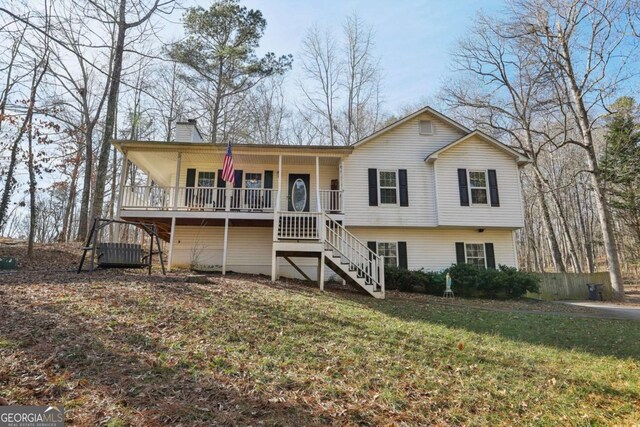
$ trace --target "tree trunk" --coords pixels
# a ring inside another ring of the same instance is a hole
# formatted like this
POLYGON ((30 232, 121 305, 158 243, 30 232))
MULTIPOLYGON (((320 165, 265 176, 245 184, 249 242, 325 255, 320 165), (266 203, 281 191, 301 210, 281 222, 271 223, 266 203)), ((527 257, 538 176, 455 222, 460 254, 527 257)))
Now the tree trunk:
POLYGON ((112 72, 110 78, 111 81, 108 95, 106 116, 104 133, 101 145, 96 173, 96 182, 92 207, 92 212, 93 216, 101 216, 103 209, 108 166, 109 162, 110 141, 113 136, 116 117, 116 109, 118 98, 121 75, 126 31, 127 27, 125 19, 126 7, 126 0, 120 0, 117 26, 118 32, 114 55, 114 60, 112 72))
POLYGON ((27 255, 29 257, 33 257, 33 249, 37 223, 36 199, 36 180, 34 163, 33 142, 33 116, 30 114, 28 128, 28 163, 29 185, 30 211, 30 216, 27 255))
POLYGON ((537 174, 534 177, 534 182, 536 189, 536 193, 542 212, 543 223, 549 242, 552 257, 556 270, 560 272, 566 272, 566 268, 563 260, 562 255, 552 223, 548 205, 544 196, 543 184, 537 174))

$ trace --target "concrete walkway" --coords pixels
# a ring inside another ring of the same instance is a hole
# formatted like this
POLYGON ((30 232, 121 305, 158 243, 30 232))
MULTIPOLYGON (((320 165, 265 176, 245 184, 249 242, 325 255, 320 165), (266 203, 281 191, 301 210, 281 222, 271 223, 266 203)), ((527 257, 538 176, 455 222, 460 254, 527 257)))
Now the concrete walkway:
POLYGON ((625 319, 640 320, 640 306, 619 305, 615 304, 599 302, 586 302, 562 301, 561 303, 569 305, 592 308, 597 310, 602 313, 603 317, 619 319, 625 319))

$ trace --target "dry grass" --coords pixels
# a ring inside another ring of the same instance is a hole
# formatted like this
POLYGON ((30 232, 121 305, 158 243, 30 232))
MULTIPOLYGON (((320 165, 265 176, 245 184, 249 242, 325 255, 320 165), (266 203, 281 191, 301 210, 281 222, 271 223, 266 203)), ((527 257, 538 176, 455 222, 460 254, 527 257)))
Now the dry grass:
POLYGON ((206 284, 186 284, 180 275, 163 277, 113 271, 79 276, 69 272, 76 257, 58 254, 58 271, 42 270, 37 262, 24 272, 0 278, 0 373, 0 395, 15 404, 64 403, 69 424, 80 425, 428 425, 634 425, 640 417, 640 328, 638 322, 600 319, 480 310, 471 305, 446 306, 432 300, 394 295, 383 302, 348 291, 322 293, 291 281, 272 285, 264 278, 236 276, 206 284))

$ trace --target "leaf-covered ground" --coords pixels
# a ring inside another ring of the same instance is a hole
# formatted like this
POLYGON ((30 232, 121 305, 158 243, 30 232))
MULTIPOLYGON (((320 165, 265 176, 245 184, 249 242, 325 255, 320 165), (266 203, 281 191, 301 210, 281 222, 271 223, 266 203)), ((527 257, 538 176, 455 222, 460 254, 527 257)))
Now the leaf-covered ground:
POLYGON ((535 313, 479 310, 470 305, 450 306, 426 299, 394 295, 382 302, 353 292, 337 291, 322 293, 313 288, 289 282, 272 285, 264 277, 234 276, 204 284, 188 284, 180 274, 163 277, 113 271, 76 275, 68 271, 73 261, 61 253, 57 259, 62 267, 0 276, 0 388, 0 396, 12 404, 64 403, 69 424, 84 425, 502 425, 636 425, 640 419, 640 322, 535 313))

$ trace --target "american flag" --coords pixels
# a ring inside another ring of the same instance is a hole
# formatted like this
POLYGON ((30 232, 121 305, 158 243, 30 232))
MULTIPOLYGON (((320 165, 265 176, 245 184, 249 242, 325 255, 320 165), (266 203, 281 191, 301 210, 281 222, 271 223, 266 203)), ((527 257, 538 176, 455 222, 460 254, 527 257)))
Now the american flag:
POLYGON ((234 167, 231 148, 231 143, 229 140, 223 163, 222 178, 223 180, 229 182, 233 185, 235 183, 234 172, 234 167))

